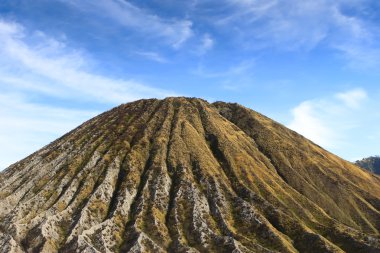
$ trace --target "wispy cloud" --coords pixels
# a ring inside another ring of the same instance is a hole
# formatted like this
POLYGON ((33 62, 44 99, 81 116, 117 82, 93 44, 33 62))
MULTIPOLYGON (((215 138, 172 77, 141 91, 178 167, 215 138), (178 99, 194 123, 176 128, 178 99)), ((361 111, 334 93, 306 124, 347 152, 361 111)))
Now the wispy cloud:
POLYGON ((17 23, 0 20, 0 116, 1 120, 0 133, 0 142, 5 145, 0 146, 0 170, 22 158, 52 141, 82 122, 96 115, 100 111, 78 109, 80 104, 86 102, 101 105, 106 108, 133 100, 146 97, 164 97, 174 93, 154 88, 133 80, 115 79, 98 74, 91 70, 93 63, 87 56, 85 52, 68 47, 64 42, 54 39, 39 31, 29 31, 24 27, 17 23), (67 102, 62 105, 56 102, 57 99, 67 102))
POLYGON ((0 171, 15 162, 23 158, 57 138, 86 120, 96 115, 98 111, 67 109, 51 106, 44 106, 29 102, 25 97, 19 94, 5 93, 0 95, 0 117, 2 122, 0 125, 0 143, 2 143, 0 150, 0 171))
POLYGON ((137 51, 134 53, 143 57, 152 61, 153 61, 161 63, 168 63, 168 60, 158 53, 157 52, 143 51, 137 51))
POLYGON ((213 48, 215 42, 213 38, 212 38, 210 34, 207 33, 202 36, 200 45, 198 49, 198 53, 201 55, 205 54, 205 53, 213 48))
POLYGON ((298 132, 313 141, 320 145, 328 148, 332 148, 337 142, 337 137, 334 133, 332 129, 328 126, 319 111, 323 108, 322 104, 325 102, 319 101, 305 101, 300 104, 296 107, 292 109, 292 114, 293 118, 291 122, 288 127, 298 132))
POLYGON ((211 79, 217 81, 219 89, 235 92, 241 92, 254 84, 253 77, 253 68, 255 64, 255 60, 248 60, 244 61, 240 61, 235 64, 232 63, 226 66, 219 67, 219 69, 215 69, 215 65, 205 65, 201 63, 198 65, 196 69, 191 70, 191 74, 204 79, 211 79))
POLYGON ((254 65, 254 61, 252 60, 248 60, 246 61, 242 61, 230 66, 223 70, 219 71, 214 71, 207 68, 202 64, 199 64, 196 69, 191 71, 192 74, 205 78, 219 78, 234 77, 247 74, 248 71, 252 69, 254 65))
POLYGON ((293 0, 284 1, 278 0, 224 0, 225 4, 230 7, 222 14, 216 14, 214 24, 230 33, 233 32, 239 44, 249 48, 259 49, 268 48, 275 48, 283 50, 312 50, 319 46, 337 50, 347 61, 347 66, 353 67, 366 68, 379 66, 380 58, 380 49, 378 28, 368 19, 363 19, 360 11, 369 1, 342 1, 308 0, 303 1, 293 0), (357 11, 349 12, 344 11, 348 9, 357 11))
POLYGON ((71 4, 85 12, 94 12, 99 16, 104 16, 127 28, 132 29, 136 32, 148 37, 158 38, 162 38, 165 42, 170 44, 174 48, 178 48, 190 38, 193 36, 192 23, 190 20, 182 19, 181 20, 164 18, 152 13, 145 9, 139 7, 127 1, 119 0, 99 0, 95 1, 87 0, 70 0, 68 1, 62 1, 62 2, 71 4))
POLYGON ((346 153, 352 155, 351 159, 363 155, 374 152, 369 152, 366 147, 371 147, 371 143, 375 141, 374 136, 377 136, 378 132, 377 128, 372 127, 372 122, 376 122, 379 118, 377 111, 379 104, 376 100, 369 97, 364 89, 360 88, 357 88, 338 93, 328 97, 320 98, 304 101, 291 110, 292 119, 287 126, 303 135, 318 144, 338 154, 343 150, 350 146, 351 151, 346 153))
POLYGON ((173 93, 150 87, 132 80, 114 79, 93 73, 88 69, 90 64, 84 55, 80 51, 69 48, 63 43, 48 37, 46 35, 40 38, 37 43, 30 44, 27 32, 25 32, 23 27, 17 24, 0 21, 0 53, 2 57, 0 71, 2 74, 0 79, 4 84, 16 86, 20 88, 26 88, 41 92, 46 92, 50 95, 54 95, 66 97, 71 97, 109 103, 120 103, 133 100, 144 97, 163 97, 173 93))
POLYGON ((325 38, 329 28, 326 24, 326 17, 329 9, 327 4, 322 4, 322 0, 312 1, 295 1, 297 0, 284 1, 270 0, 272 1, 229 0, 225 1, 231 6, 232 12, 228 14, 219 21, 220 25, 232 26, 236 29, 240 30, 240 39, 249 41, 253 47, 259 48, 266 47, 275 47, 288 50, 301 49, 299 48, 309 49, 314 47, 325 38))
POLYGON ((362 102, 368 98, 366 91, 362 89, 358 88, 358 89, 351 90, 349 91, 336 94, 336 96, 339 100, 343 101, 346 106, 353 108, 359 108, 362 103, 362 102))

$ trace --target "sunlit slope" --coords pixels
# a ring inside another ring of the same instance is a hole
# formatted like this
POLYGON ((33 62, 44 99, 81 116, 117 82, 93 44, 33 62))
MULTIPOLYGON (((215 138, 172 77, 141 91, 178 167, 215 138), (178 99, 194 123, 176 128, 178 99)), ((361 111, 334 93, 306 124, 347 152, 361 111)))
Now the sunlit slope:
POLYGON ((0 191, 0 246, 2 252, 71 252, 75 251, 96 252, 357 252, 380 252, 379 222, 380 179, 327 152, 296 133, 255 112, 235 104, 219 103, 210 104, 201 99, 179 98, 168 98, 163 100, 141 100, 120 106, 96 117, 39 151, 10 167, 1 174, 0 191))

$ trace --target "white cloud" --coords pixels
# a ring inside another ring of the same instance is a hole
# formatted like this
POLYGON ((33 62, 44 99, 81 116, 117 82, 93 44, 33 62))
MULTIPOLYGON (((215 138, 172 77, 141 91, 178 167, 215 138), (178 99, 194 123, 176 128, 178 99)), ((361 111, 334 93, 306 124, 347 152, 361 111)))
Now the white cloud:
POLYGON ((91 117, 99 112, 77 109, 76 104, 87 102, 101 104, 106 108, 133 100, 146 97, 163 97, 175 94, 145 85, 133 80, 114 79, 94 73, 90 69, 92 63, 84 52, 70 48, 64 43, 52 38, 41 32, 29 31, 19 24, 0 20, 0 144, 0 170, 42 147, 91 117), (67 108, 60 106, 55 102, 58 98, 66 102, 67 108))
POLYGON ((288 127, 300 133, 311 140, 322 146, 328 147, 332 147, 336 141, 333 131, 328 127, 324 121, 318 113, 318 110, 320 110, 320 107, 318 103, 310 101, 303 102, 292 110, 292 114, 293 118, 292 122, 288 126, 288 127))
POLYGON ((45 35, 34 45, 28 44, 28 37, 23 28, 17 24, 0 21, 0 52, 2 65, 0 69, 2 85, 12 85, 20 87, 27 88, 42 92, 55 93, 59 96, 70 97, 116 104, 133 100, 144 97, 164 97, 173 93, 150 87, 132 80, 113 79, 93 73, 86 69, 89 64, 84 56, 81 52, 66 47, 63 43, 50 38, 45 35))
POLYGON ((22 31, 19 30, 22 30, 22 27, 15 23, 11 23, 3 22, 4 21, 0 22, 0 36, 3 37, 3 36, 8 37, 9 35, 13 35, 18 34, 22 31))
POLYGON ((346 104, 346 106, 353 108, 358 108, 364 100, 368 98, 366 91, 362 89, 356 89, 345 92, 339 93, 335 96, 346 104))
POLYGON ((213 38, 212 38, 210 34, 204 34, 202 38, 201 39, 201 43, 198 51, 200 55, 206 54, 205 53, 213 48, 214 44, 215 43, 213 38))
POLYGON ((277 47, 282 49, 291 50, 302 48, 309 49, 313 48, 325 38, 329 28, 327 24, 331 10, 329 5, 322 0, 312 1, 298 1, 294 0, 286 1, 280 1, 274 0, 270 1, 258 0, 260 1, 240 0, 225 0, 231 5, 235 7, 233 13, 220 20, 220 24, 231 25, 236 29, 241 30, 240 34, 243 40, 248 40, 253 46, 258 48, 265 47, 277 47))
POLYGON ((380 58, 380 51, 378 25, 362 18, 357 14, 362 12, 362 8, 368 7, 368 1, 350 1, 306 0, 302 1, 294 0, 283 1, 279 0, 224 0, 230 8, 224 15, 215 15, 218 21, 214 23, 222 27, 236 38, 240 46, 257 49, 272 47, 283 50, 311 50, 319 46, 328 47, 338 51, 347 61, 347 66, 358 68, 367 68, 379 66, 380 58), (348 14, 345 10, 354 10, 348 14))
POLYGON ((155 15, 144 9, 138 7, 127 1, 119 0, 99 0, 95 1, 89 0, 71 0, 62 2, 66 3, 70 3, 84 11, 92 11, 97 13, 97 15, 102 15, 114 20, 114 21, 123 26, 134 30, 135 32, 144 34, 144 36, 163 38, 168 43, 175 48, 179 48, 184 43, 193 36, 192 23, 190 20, 184 19, 185 20, 168 19, 155 15))
POLYGON ((158 53, 157 52, 143 51, 136 51, 135 53, 147 59, 161 63, 167 63, 168 61, 167 59, 162 56, 158 53))
POLYGON ((255 62, 252 60, 248 61, 242 61, 234 65, 232 65, 226 69, 221 71, 213 71, 206 68, 203 64, 199 64, 195 70, 191 71, 192 74, 205 78, 218 78, 235 77, 241 75, 248 76, 248 72, 251 70, 254 65, 255 62))
POLYGON ((2 144, 0 148, 0 171, 15 162, 23 158, 67 132, 86 120, 99 113, 95 111, 88 111, 84 110, 68 109, 56 107, 39 105, 28 101, 22 95, 13 93, 4 93, 0 95, 0 116, 1 120, 0 129, 0 143, 2 144))
POLYGON ((292 117, 287 126, 292 129, 303 135, 307 138, 327 149, 350 160, 359 157, 374 153, 379 139, 378 131, 374 124, 379 120, 379 114, 377 110, 379 103, 375 98, 372 99, 367 96, 367 92, 361 88, 357 88, 332 95, 333 96, 304 101, 291 110, 292 117))
POLYGON ((347 60, 347 66, 354 69, 364 70, 368 69, 372 70, 376 68, 377 69, 380 65, 380 48, 376 47, 377 46, 368 45, 368 43, 364 43, 360 41, 354 42, 348 42, 336 45, 333 47, 343 53, 344 60, 347 60))
POLYGON ((224 66, 221 68, 215 69, 215 65, 205 65, 202 63, 198 64, 197 68, 190 71, 190 73, 196 76, 206 79, 212 79, 217 80, 217 87, 224 90, 236 92, 243 92, 254 85, 254 74, 253 68, 255 64, 255 60, 248 60, 244 61, 241 61, 234 64, 232 63, 228 66, 224 66))

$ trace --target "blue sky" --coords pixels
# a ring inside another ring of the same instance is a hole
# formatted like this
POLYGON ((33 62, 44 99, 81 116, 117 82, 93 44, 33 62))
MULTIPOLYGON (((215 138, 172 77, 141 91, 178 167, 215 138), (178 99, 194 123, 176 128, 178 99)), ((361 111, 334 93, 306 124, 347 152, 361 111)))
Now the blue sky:
POLYGON ((174 96, 192 96, 204 98, 211 102, 218 100, 236 102, 265 114, 300 133, 329 150, 348 160, 379 154, 380 127, 380 2, 363 0, 218 0, 195 0, 185 1, 163 0, 139 1, 109 0, 1 0, 0 8, 0 169, 6 167, 47 144, 91 117, 120 104, 142 98, 174 96))

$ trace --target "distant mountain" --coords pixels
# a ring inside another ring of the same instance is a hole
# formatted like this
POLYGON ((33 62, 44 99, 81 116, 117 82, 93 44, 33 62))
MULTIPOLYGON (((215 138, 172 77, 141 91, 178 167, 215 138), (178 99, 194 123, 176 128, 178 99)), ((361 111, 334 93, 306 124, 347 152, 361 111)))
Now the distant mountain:
POLYGON ((330 153, 293 131, 256 112, 236 104, 218 102, 211 104, 201 99, 187 98, 168 98, 163 100, 141 100, 117 107, 94 118, 35 153, 0 173, 0 253, 19 252, 76 252, 99 253, 125 252, 138 253, 142 252, 243 253, 351 253, 380 253, 380 178, 330 153))
POLYGON ((356 161, 355 164, 367 170, 380 175, 380 156, 370 156, 372 157, 365 158, 361 160, 356 161))

